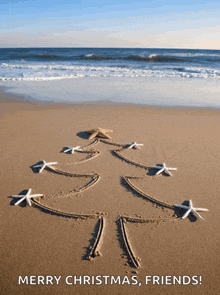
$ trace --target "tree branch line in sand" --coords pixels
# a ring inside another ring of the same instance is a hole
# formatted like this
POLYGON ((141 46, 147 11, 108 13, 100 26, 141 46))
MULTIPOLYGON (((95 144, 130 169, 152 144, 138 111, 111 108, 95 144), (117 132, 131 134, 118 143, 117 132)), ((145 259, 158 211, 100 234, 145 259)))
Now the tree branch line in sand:
MULTIPOLYGON (((139 144, 136 142, 121 144, 112 142, 110 137, 106 132, 112 132, 112 130, 100 128, 96 128, 88 131, 90 134, 89 139, 96 139, 84 147, 76 146, 78 147, 66 146, 61 152, 74 154, 76 152, 90 154, 86 158, 81 160, 78 162, 73 162, 74 164, 86 161, 98 156, 101 152, 97 150, 86 150, 89 146, 90 148, 101 142, 102 143, 118 146, 121 149, 113 150, 113 154, 128 163, 144 169, 150 171, 150 169, 160 169, 155 175, 162 173, 165 173, 171 176, 170 170, 176 170, 176 168, 167 168, 165 163, 151 167, 144 164, 133 161, 126 157, 121 153, 125 150, 134 149, 139 149, 144 144, 139 144)), ((29 206, 33 205, 44 212, 68 218, 79 218, 83 219, 98 218, 98 228, 97 233, 94 233, 94 243, 89 247, 88 256, 89 260, 100 255, 99 250, 100 248, 106 222, 103 216, 104 213, 88 214, 80 214, 64 212, 60 210, 55 210, 48 206, 42 204, 39 200, 40 194, 34 195, 30 195, 31 189, 29 189, 26 195, 16 195, 11 197, 19 198, 21 199, 14 204, 16 205, 20 204, 25 199, 29 206)), ((148 223, 153 222, 159 223, 162 220, 141 219, 143 218, 136 219, 128 217, 119 216, 118 221, 120 234, 120 238, 123 244, 123 248, 129 258, 129 265, 136 268, 140 267, 138 258, 135 257, 127 235, 125 223, 130 222, 148 223)), ((72 191, 80 192, 90 188, 96 184, 100 179, 100 175, 96 173, 92 174, 77 174, 61 170, 54 167, 52 167, 58 163, 56 162, 47 163, 45 160, 32 166, 33 169, 39 169, 39 174, 45 169, 53 173, 55 173, 69 177, 92 178, 89 182, 77 189, 72 191)), ((136 187, 131 181, 133 179, 139 179, 144 177, 139 177, 123 176, 123 180, 137 193, 148 200, 164 208, 165 207, 169 209, 175 210, 175 208, 180 208, 188 211, 184 214, 183 218, 187 217, 191 212, 203 219, 196 211, 208 211, 207 209, 199 208, 195 208, 190 205, 188 208, 187 206, 170 204, 152 197, 136 187)), ((192 204, 192 201, 188 202, 192 204)))

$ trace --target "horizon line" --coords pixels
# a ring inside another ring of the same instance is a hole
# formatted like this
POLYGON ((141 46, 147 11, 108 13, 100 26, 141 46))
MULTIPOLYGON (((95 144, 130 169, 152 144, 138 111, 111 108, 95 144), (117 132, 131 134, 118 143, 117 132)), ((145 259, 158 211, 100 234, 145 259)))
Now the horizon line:
POLYGON ((61 46, 56 46, 50 47, 44 46, 34 47, 36 46, 32 46, 28 47, 0 47, 0 49, 38 49, 53 48, 62 49, 66 48, 79 49, 83 48, 92 49, 98 49, 96 48, 103 49, 166 49, 185 50, 205 50, 220 51, 220 47, 219 49, 201 48, 189 48, 181 47, 177 48, 173 47, 103 47, 99 46, 95 47, 79 46, 65 46, 59 47, 61 46))

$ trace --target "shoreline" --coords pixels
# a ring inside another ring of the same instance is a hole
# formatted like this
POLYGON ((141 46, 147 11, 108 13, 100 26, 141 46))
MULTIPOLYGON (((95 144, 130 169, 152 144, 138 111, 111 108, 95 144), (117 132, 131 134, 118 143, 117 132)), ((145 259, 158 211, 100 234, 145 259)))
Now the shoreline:
MULTIPOLYGON (((4 89, 7 87, 0 86, 0 113, 9 111, 13 109, 13 111, 19 110, 23 109, 19 106, 15 107, 14 103, 19 104, 25 104, 33 107, 38 105, 38 108, 60 108, 58 107, 65 108, 70 108, 76 106, 85 105, 92 106, 96 105, 105 106, 129 106, 149 108, 168 109, 202 110, 206 110, 219 111, 220 107, 214 107, 192 106, 181 106, 175 105, 177 106, 167 105, 152 105, 137 103, 116 102, 111 100, 83 101, 79 102, 77 101, 73 102, 69 101, 43 101, 37 100, 32 97, 14 93, 12 92, 8 92, 4 89), (6 104, 13 104, 14 107, 4 108, 3 112, 2 106, 6 104)), ((25 109, 31 109, 26 107, 25 109)))
MULTIPOLYGON (((199 108, 220 109, 220 103, 219 98, 220 86, 217 82, 203 80, 179 80, 174 78, 160 79, 153 78, 149 79, 137 78, 125 78, 121 77, 116 79, 112 77, 108 79, 103 77, 86 77, 81 79, 73 79, 71 80, 65 79, 61 81, 36 81, 7 83, 7 88, 2 89, 6 93, 12 93, 13 96, 17 96, 24 100, 38 101, 47 103, 84 104, 119 104, 155 107, 186 108, 199 108)), ((3 85, 0 82, 0 87, 3 85)))

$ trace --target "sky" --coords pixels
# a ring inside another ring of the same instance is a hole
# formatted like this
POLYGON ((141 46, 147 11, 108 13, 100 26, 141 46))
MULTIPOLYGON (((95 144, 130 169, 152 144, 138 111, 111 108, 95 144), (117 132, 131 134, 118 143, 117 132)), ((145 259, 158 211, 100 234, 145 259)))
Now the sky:
POLYGON ((210 2, 201 0, 195 1, 184 0, 180 5, 177 1, 162 1, 158 0, 146 1, 132 1, 128 0, 124 1, 116 0, 107 1, 89 0, 22 0, 0 0, 0 48, 23 47, 123 47, 130 48, 134 47, 139 48, 179 48, 202 49, 220 49, 220 1, 212 1, 210 2))

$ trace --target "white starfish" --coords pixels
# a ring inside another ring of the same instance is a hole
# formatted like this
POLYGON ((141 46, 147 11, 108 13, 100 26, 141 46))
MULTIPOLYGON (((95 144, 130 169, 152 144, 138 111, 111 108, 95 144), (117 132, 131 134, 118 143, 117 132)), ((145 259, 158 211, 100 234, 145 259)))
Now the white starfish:
POLYGON ((177 207, 187 210, 185 214, 182 217, 182 219, 186 218, 189 214, 191 212, 198 216, 201 219, 203 219, 198 212, 195 211, 209 211, 208 209, 200 208, 195 208, 192 206, 192 202, 193 201, 189 200, 189 206, 181 205, 175 205, 173 206, 177 207))
POLYGON ((166 167, 165 163, 163 163, 162 166, 156 166, 158 165, 154 166, 152 167, 156 169, 161 169, 155 174, 157 175, 163 172, 163 171, 167 173, 167 174, 171 176, 172 174, 168 171, 171 170, 177 170, 177 168, 166 167))
POLYGON ((125 144, 129 146, 126 148, 130 149, 134 148, 135 149, 140 149, 140 146, 143 146, 143 144, 138 144, 137 142, 133 142, 131 143, 127 143, 125 144))
POLYGON ((33 168, 40 168, 41 167, 40 171, 39 169, 39 173, 40 173, 47 167, 53 170, 54 170, 54 167, 53 167, 49 165, 54 165, 58 163, 59 162, 55 162, 45 163, 47 162, 43 160, 42 162, 44 163, 38 165, 34 165, 33 168))
POLYGON ((21 199, 17 201, 14 205, 18 205, 19 204, 25 199, 29 206, 32 206, 30 199, 34 197, 39 197, 44 195, 42 194, 38 194, 30 195, 31 191, 31 189, 29 189, 27 193, 25 194, 27 195, 12 195, 13 198, 21 198, 21 199))
POLYGON ((82 151, 84 150, 80 149, 80 146, 74 147, 70 146, 66 146, 67 149, 64 150, 65 154, 66 153, 70 151, 73 155, 74 151, 82 151))

